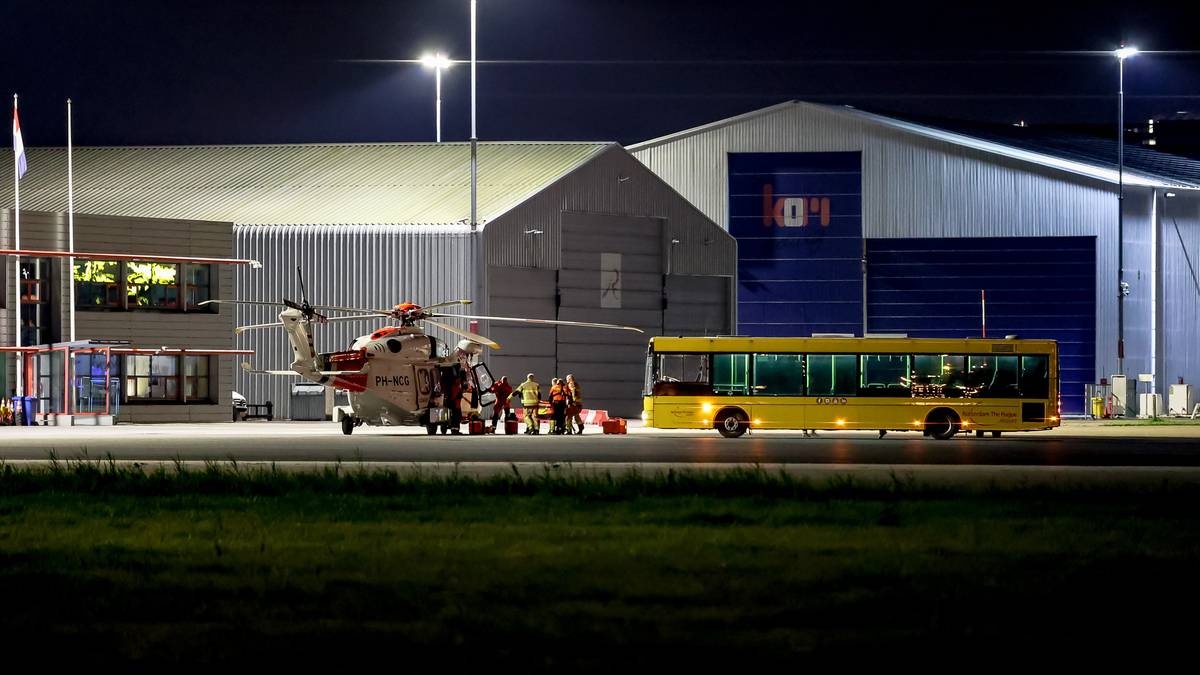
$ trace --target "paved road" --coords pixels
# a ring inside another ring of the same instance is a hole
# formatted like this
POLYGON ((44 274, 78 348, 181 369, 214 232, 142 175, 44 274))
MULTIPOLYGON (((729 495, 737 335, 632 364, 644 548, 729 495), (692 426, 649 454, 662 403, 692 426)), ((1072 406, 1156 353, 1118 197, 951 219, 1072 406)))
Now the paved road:
POLYGON ((785 432, 760 432, 738 439, 724 439, 711 432, 666 432, 636 429, 628 436, 551 437, 547 436, 428 437, 406 429, 360 429, 347 438, 332 423, 249 423, 234 424, 121 426, 110 428, 0 428, 0 460, 41 460, 53 453, 60 458, 93 457, 143 461, 180 459, 297 462, 359 461, 370 462, 523 462, 719 464, 732 463, 856 465, 943 465, 1200 467, 1200 427, 1153 428, 1076 425, 1049 432, 1014 434, 1000 438, 964 436, 950 441, 936 441, 911 433, 894 433, 881 440, 871 433, 828 432, 815 439, 785 432))

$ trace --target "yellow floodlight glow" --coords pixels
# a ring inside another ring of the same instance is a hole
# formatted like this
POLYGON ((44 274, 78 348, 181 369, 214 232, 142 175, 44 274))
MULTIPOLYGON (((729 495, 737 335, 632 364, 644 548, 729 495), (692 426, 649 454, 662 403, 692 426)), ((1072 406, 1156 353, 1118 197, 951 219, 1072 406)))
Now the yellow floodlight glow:
POLYGON ((758 426, 762 425, 761 424, 761 420, 757 419, 754 419, 753 421, 753 425, 758 426))
POLYGON ((840 418, 835 421, 838 426, 845 426, 846 424, 846 420, 840 418))
POLYGON ((709 402, 703 402, 701 406, 702 412, 707 413, 711 412, 713 405, 709 402))

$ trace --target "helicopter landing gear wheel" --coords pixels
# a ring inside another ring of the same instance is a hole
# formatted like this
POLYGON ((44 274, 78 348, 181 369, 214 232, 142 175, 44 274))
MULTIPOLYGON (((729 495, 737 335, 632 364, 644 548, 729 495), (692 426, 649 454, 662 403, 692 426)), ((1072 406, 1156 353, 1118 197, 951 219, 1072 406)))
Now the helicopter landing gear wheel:
POLYGON ((357 426, 353 417, 347 415, 342 417, 340 421, 341 428, 343 435, 351 435, 355 426, 357 426))

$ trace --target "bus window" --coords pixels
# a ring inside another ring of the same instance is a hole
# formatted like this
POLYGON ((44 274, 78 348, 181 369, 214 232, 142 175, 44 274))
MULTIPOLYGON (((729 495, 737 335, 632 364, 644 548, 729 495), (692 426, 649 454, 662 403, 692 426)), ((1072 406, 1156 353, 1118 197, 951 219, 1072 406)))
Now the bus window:
POLYGON ((1025 355, 1020 358, 1020 392, 1023 397, 1030 398, 1049 398, 1049 387, 1048 355, 1025 355))
POLYGON ((659 354, 658 380, 664 381, 687 382, 691 383, 700 382, 708 382, 708 356, 701 354, 659 354))
POLYGON ((804 396, 804 386, 802 356, 798 354, 755 354, 754 359, 754 391, 755 395, 774 396, 804 396))
POLYGON ((909 355, 883 354, 881 355, 861 355, 860 378, 858 396, 893 397, 911 397, 909 355))
POLYGON ((712 354, 713 389, 715 394, 722 395, 748 395, 748 372, 749 358, 747 354, 712 354))
POLYGON ((856 365, 857 357, 853 355, 823 355, 809 354, 807 358, 807 384, 809 396, 852 396, 856 394, 856 365))
POLYGON ((1017 356, 975 355, 968 357, 968 395, 989 398, 1018 398, 1017 379, 1017 356))
POLYGON ((967 383, 966 360, 965 356, 918 354, 913 356, 912 381, 912 397, 923 398, 935 397, 956 398, 964 397, 967 383))
POLYGON ((709 371, 709 356, 704 354, 658 354, 651 391, 653 395, 700 396, 713 394, 709 371))

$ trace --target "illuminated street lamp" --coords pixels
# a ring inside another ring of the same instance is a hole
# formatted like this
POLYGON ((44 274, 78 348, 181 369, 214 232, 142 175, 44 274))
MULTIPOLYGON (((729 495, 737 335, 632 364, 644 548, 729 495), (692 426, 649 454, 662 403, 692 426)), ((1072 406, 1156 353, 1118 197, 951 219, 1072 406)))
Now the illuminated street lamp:
POLYGON ((435 73, 436 103, 436 142, 441 143, 441 75, 442 71, 448 69, 452 62, 445 56, 439 52, 434 54, 427 54, 421 57, 420 61, 423 66, 434 69, 435 73))
POLYGON ((1127 292, 1127 285, 1124 281, 1123 256, 1123 201, 1124 197, 1123 174, 1124 130, 1124 65, 1126 60, 1139 53, 1137 47, 1122 45, 1112 53, 1117 58, 1119 66, 1119 87, 1118 91, 1119 107, 1118 134, 1118 214, 1117 237, 1118 259, 1118 374, 1124 375, 1124 302, 1127 292))

